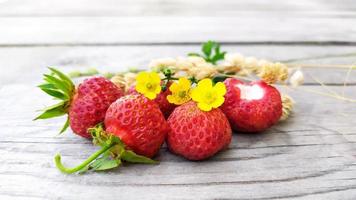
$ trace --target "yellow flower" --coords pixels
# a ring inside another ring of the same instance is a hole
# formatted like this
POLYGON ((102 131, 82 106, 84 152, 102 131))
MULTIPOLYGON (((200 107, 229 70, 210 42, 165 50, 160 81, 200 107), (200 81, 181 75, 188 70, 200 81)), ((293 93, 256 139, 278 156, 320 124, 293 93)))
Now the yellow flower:
POLYGON ((191 91, 190 89, 191 87, 191 83, 187 78, 181 77, 183 78, 179 78, 178 82, 179 83, 175 82, 169 87, 169 89, 172 93, 172 94, 167 96, 167 98, 168 102, 174 104, 179 105, 183 104, 187 102, 191 99, 190 95, 191 91))
POLYGON ((196 88, 193 89, 192 94, 192 99, 197 102, 198 107, 202 110, 205 111, 209 111, 213 108, 217 108, 222 105, 225 99, 224 100, 224 96, 226 93, 226 89, 225 85, 221 82, 216 83, 213 87, 212 80, 210 79, 204 79, 200 81, 199 82, 196 88))
POLYGON ((135 87, 136 91, 142 94, 146 97, 152 100, 156 98, 157 94, 159 94, 161 91, 161 87, 160 83, 161 81, 158 73, 152 72, 140 72, 136 77, 136 85, 135 87))

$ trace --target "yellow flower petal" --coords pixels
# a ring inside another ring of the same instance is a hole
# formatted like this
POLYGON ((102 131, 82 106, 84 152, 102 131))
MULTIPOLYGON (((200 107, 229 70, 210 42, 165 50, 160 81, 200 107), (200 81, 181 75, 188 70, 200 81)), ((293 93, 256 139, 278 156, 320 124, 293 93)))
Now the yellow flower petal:
POLYGON ((178 82, 173 82, 169 89, 172 93, 172 94, 167 96, 167 100, 171 103, 178 105, 180 105, 190 100, 191 98, 190 96, 191 92, 190 87, 191 89, 191 83, 188 79, 183 77, 178 80, 178 82))
POLYGON ((204 79, 200 81, 199 82, 196 88, 193 89, 191 95, 192 99, 196 102, 199 108, 204 111, 209 111, 213 108, 216 108, 220 106, 224 103, 224 96, 226 93, 226 86, 222 83, 220 82, 213 86, 212 84, 212 80, 210 79, 204 79))
POLYGON ((154 72, 152 72, 148 74, 150 75, 149 76, 152 82, 157 83, 159 83, 160 85, 160 81, 161 81, 158 73, 154 72))
POLYGON ((201 101, 203 95, 201 95, 202 92, 198 89, 200 88, 194 88, 191 93, 191 96, 194 101, 199 102, 201 101))
POLYGON ((217 108, 223 104, 225 99, 223 98, 225 97, 220 96, 218 97, 217 97, 213 103, 210 105, 214 108, 217 108))
POLYGON ((146 93, 147 91, 147 89, 145 85, 143 84, 137 84, 135 87, 136 91, 142 94, 146 93))
POLYGON ((190 89, 191 85, 191 81, 186 78, 183 77, 178 79, 180 80, 178 81, 180 86, 181 86, 182 89, 186 90, 190 89))
POLYGON ((199 102, 197 105, 201 110, 206 111, 210 111, 212 108, 212 106, 208 104, 199 102))
POLYGON ((172 95, 168 95, 167 98, 168 102, 174 104, 175 104, 175 97, 172 95))
POLYGON ((226 87, 224 83, 220 82, 219 82, 217 83, 216 83, 214 87, 213 87, 216 94, 216 95, 223 96, 226 94, 226 87))
POLYGON ((136 85, 135 87, 136 91, 142 94, 147 97, 147 98, 152 99, 156 98, 157 94, 159 94, 161 91, 160 81, 161 81, 159 76, 158 73, 152 72, 140 72, 136 77, 136 85))
POLYGON ((148 79, 149 73, 147 72, 140 72, 136 77, 136 81, 139 82, 146 82, 148 79))
POLYGON ((155 88, 154 92, 157 94, 159 94, 160 93, 162 88, 161 87, 160 85, 156 85, 154 86, 155 88))
POLYGON ((212 88, 212 80, 207 78, 205 78, 198 82, 197 88, 205 88, 203 89, 207 90, 212 88))
POLYGON ((144 94, 145 98, 146 96, 147 98, 152 100, 156 98, 157 94, 152 92, 148 92, 144 94))
POLYGON ((180 105, 185 103, 189 101, 191 99, 190 96, 187 95, 187 96, 183 98, 179 98, 179 100, 176 104, 180 105))
POLYGON ((177 92, 179 89, 179 85, 175 82, 173 83, 172 84, 169 88, 170 91, 173 92, 177 92))

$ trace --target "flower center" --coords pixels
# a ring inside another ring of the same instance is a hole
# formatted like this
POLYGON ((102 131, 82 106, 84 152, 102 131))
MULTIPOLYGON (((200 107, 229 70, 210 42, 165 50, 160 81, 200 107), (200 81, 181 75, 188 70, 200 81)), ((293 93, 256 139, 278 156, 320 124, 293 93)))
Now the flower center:
POLYGON ((153 86, 151 83, 147 83, 146 86, 146 88, 150 90, 151 88, 152 90, 153 86))
POLYGON ((178 94, 179 97, 182 98, 186 97, 186 91, 179 91, 178 94))
POLYGON ((215 101, 216 97, 217 96, 212 93, 214 92, 206 92, 205 97, 207 103, 210 104, 215 101))
POLYGON ((146 86, 149 90, 150 89, 152 88, 152 84, 151 83, 147 83, 146 86))

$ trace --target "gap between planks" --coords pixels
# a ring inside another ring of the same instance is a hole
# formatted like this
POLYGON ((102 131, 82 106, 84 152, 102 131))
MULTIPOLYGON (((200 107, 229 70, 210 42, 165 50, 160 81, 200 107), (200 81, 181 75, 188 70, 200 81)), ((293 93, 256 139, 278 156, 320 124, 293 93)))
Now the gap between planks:
MULTIPOLYGON (((4 44, 0 44, 0 48, 12 48, 10 47, 18 48, 27 47, 31 48, 36 47, 97 47, 95 46, 101 47, 132 46, 190 46, 195 45, 200 46, 204 41, 198 41, 194 42, 120 42, 98 43, 79 43, 81 42, 75 43, 24 43, 4 44)), ((356 41, 238 41, 234 42, 230 41, 220 41, 216 40, 222 45, 227 46, 234 46, 238 45, 243 46, 247 46, 251 45, 258 46, 267 46, 269 45, 274 46, 352 46, 356 46, 356 41)))

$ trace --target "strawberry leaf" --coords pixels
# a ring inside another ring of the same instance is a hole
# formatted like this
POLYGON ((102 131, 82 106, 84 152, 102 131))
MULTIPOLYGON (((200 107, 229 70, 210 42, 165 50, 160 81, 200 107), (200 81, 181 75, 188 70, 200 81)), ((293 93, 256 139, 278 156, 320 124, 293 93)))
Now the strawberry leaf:
MULTIPOLYGON (((46 108, 44 112, 34 119, 45 119, 57 117, 67 114, 69 106, 70 106, 71 100, 75 92, 75 88, 74 84, 68 76, 56 69, 49 67, 51 73, 43 75, 45 83, 38 86, 42 91, 58 100, 61 100, 61 102, 52 106, 46 108)), ((64 132, 68 128, 69 124, 68 118, 64 125, 60 131, 60 134, 64 132)))
POLYGON ((37 86, 42 89, 42 88, 49 89, 58 89, 56 88, 55 87, 53 84, 47 83, 42 84, 37 86))
POLYGON ((68 100, 69 97, 63 93, 57 90, 53 89, 46 88, 42 88, 40 89, 49 95, 61 100, 68 100))
POLYGON ((49 83, 53 84, 56 88, 62 91, 67 94, 70 94, 71 93, 71 89, 66 83, 55 77, 50 75, 45 74, 44 76, 45 78, 43 79, 49 83))
POLYGON ((96 171, 100 171, 112 169, 117 167, 121 164, 121 160, 111 159, 108 157, 107 159, 103 160, 94 167, 93 168, 92 170, 96 171))
POLYGON ((66 131, 66 130, 69 126, 69 118, 68 115, 66 121, 59 134, 61 134, 66 131))
POLYGON ((95 160, 85 167, 78 171, 79 174, 86 173, 84 172, 91 171, 102 171, 112 169, 120 166, 121 164, 121 160, 117 159, 112 159, 110 158, 110 154, 106 153, 103 154, 103 155, 95 160))
POLYGON ((100 171, 112 169, 120 166, 123 160, 124 161, 135 163, 154 164, 158 162, 144 156, 139 155, 130 150, 125 150, 125 144, 117 137, 105 131, 102 123, 100 123, 93 128, 87 129, 93 137, 93 143, 101 146, 101 149, 93 154, 80 164, 78 166, 71 168, 64 167, 61 161, 61 157, 58 153, 55 157, 55 163, 57 168, 64 173, 70 174, 77 172, 81 174, 90 171, 100 171))
POLYGON ((52 72, 58 76, 65 84, 66 82, 67 87, 70 88, 74 88, 74 84, 68 76, 58 70, 57 70, 53 68, 49 67, 49 68, 51 71, 52 72))
POLYGON ((127 162, 138 163, 150 164, 154 164, 158 163, 158 162, 147 157, 139 155, 130 150, 125 150, 121 155, 121 159, 127 161, 127 162))
POLYGON ((67 113, 66 108, 65 101, 63 101, 59 103, 49 107, 45 109, 45 111, 37 117, 36 116, 35 120, 40 119, 46 119, 50 118, 57 117, 64 115, 67 113))

